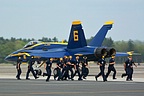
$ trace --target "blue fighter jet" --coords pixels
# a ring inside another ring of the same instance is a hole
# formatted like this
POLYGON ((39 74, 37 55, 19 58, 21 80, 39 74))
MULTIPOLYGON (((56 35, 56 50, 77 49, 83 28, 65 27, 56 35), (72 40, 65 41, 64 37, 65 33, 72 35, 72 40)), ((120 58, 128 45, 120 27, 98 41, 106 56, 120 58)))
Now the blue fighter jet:
POLYGON ((102 56, 109 57, 113 55, 118 55, 116 56, 123 55, 129 55, 126 53, 116 53, 116 51, 114 48, 108 47, 103 47, 101 46, 104 39, 109 29, 110 31, 111 27, 112 29, 113 21, 109 21, 104 23, 104 24, 89 44, 87 44, 84 33, 81 23, 81 21, 73 21, 72 24, 69 37, 68 43, 46 43, 38 41, 32 41, 25 45, 23 48, 12 53, 5 58, 5 60, 10 61, 17 61, 18 57, 21 57, 23 62, 27 62, 29 60, 31 56, 34 56, 35 60, 43 60, 49 58, 60 58, 66 56, 71 56, 74 58, 78 55, 87 56, 88 61, 97 61, 102 56))

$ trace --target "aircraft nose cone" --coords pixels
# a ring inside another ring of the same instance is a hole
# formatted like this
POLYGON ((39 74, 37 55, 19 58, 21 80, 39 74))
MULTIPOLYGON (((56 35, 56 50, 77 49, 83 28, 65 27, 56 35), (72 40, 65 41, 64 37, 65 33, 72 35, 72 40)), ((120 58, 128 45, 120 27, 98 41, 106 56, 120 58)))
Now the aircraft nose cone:
POLYGON ((13 56, 8 55, 7 58, 6 56, 4 60, 7 61, 13 61, 17 60, 17 58, 13 56))
POLYGON ((4 60, 9 61, 10 57, 11 56, 6 56, 4 60))

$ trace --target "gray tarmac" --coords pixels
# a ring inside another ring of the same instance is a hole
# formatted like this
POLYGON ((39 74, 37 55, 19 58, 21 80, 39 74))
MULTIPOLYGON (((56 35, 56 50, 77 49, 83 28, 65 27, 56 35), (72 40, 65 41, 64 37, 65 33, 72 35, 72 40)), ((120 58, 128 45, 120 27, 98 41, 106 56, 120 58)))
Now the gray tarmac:
POLYGON ((22 80, 16 80, 15 75, 16 75, 16 71, 15 66, 11 65, 0 65, 0 96, 143 96, 144 94, 144 66, 143 64, 134 69, 133 81, 125 81, 126 78, 122 78, 120 77, 123 72, 123 66, 121 65, 117 65, 115 66, 117 70, 117 79, 115 80, 112 79, 112 73, 109 77, 107 82, 103 82, 101 77, 98 78, 98 81, 95 81, 94 75, 97 74, 98 74, 99 70, 98 66, 93 64, 94 65, 90 65, 90 73, 86 80, 80 81, 77 80, 78 77, 76 76, 74 81, 69 80, 67 81, 55 81, 53 78, 53 76, 51 77, 49 82, 45 82, 46 77, 40 76, 41 77, 35 80, 31 74, 30 76, 31 80, 25 80, 25 75, 27 67, 27 65, 22 65, 22 72, 23 70, 22 77, 21 75, 22 80))
POLYGON ((133 82, 117 81, 113 82, 113 81, 104 82, 100 81, 96 82, 97 81, 76 81, 78 80, 72 81, 55 81, 51 80, 50 82, 43 82, 45 81, 41 79, 37 80, 24 80, 6 79, 0 79, 0 96, 143 96, 144 94, 144 83, 142 82, 137 82, 131 81, 133 82))

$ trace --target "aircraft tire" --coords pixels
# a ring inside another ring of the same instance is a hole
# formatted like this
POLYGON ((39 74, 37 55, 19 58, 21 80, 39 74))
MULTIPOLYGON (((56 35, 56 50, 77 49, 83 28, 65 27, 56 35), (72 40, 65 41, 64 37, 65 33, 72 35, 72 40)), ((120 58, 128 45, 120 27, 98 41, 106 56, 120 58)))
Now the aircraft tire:
POLYGON ((53 71, 54 76, 58 75, 58 71, 56 67, 53 71))
POLYGON ((42 70, 40 69, 38 69, 38 75, 42 75, 42 70))

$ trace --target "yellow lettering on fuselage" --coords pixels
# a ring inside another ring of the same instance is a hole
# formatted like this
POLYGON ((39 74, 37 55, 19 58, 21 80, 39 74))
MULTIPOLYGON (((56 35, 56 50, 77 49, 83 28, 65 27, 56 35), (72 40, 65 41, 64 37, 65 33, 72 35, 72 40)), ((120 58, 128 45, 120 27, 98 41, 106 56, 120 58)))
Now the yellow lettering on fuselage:
POLYGON ((23 57, 26 61, 26 55, 23 55, 23 57))

